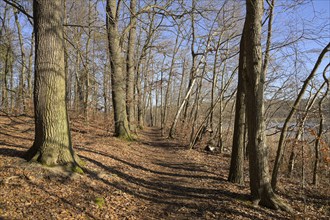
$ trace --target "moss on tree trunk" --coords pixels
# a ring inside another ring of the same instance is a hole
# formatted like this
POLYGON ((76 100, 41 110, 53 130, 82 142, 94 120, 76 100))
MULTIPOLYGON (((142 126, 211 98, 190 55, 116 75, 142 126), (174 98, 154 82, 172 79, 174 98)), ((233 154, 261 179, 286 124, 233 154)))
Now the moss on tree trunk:
POLYGON ((79 162, 78 158, 74 153, 72 146, 66 102, 66 85, 63 38, 63 0, 57 0, 52 1, 42 0, 34 0, 33 5, 35 40, 35 78, 34 97, 35 119, 35 136, 33 145, 25 154, 25 159, 36 161, 48 166, 63 165, 71 164, 77 166, 79 162))

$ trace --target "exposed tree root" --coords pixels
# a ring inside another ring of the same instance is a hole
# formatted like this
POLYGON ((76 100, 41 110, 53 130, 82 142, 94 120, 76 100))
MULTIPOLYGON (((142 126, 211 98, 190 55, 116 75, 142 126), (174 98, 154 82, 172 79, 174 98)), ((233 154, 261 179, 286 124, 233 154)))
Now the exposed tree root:
POLYGON ((270 186, 270 184, 267 184, 267 185, 263 187, 261 194, 261 198, 259 202, 259 205, 262 206, 272 209, 278 210, 279 209, 285 211, 289 213, 293 213, 293 209, 287 204, 278 196, 275 194, 274 193, 270 186))

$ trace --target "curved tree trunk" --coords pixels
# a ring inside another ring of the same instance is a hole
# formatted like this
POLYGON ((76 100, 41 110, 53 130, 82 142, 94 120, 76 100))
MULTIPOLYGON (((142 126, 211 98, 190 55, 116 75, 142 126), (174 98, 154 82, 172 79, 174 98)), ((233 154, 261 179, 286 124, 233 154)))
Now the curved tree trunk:
POLYGON ((275 162, 272 174, 272 179, 271 181, 272 187, 275 191, 276 188, 278 172, 282 161, 284 149, 284 144, 286 133, 287 133, 288 125, 302 98, 309 83, 313 78, 326 53, 330 50, 330 42, 322 51, 317 60, 312 71, 305 81, 289 113, 284 123, 281 133, 279 141, 278 146, 275 162))
MULTIPOLYGON (((298 124, 299 124, 298 129, 295 136, 294 141, 289 159, 288 176, 289 177, 291 177, 295 164, 295 160, 296 156, 295 149, 296 147, 301 145, 303 141, 302 138, 303 136, 305 123, 307 119, 307 117, 317 98, 322 89, 326 84, 325 81, 321 86, 313 96, 314 97, 309 97, 308 100, 307 104, 305 107, 304 112, 301 118, 299 119, 298 124)), ((310 94, 311 96, 313 95, 311 94, 310 94)))
POLYGON ((35 40, 35 50, 36 54, 35 61, 35 79, 34 96, 35 118, 35 137, 33 145, 27 152, 25 156, 26 160, 35 160, 47 166, 60 165, 65 165, 69 164, 74 166, 78 165, 72 147, 68 121, 67 108, 65 99, 66 94, 65 75, 64 51, 63 36, 63 0, 57 0, 51 1, 45 0, 34 0, 33 5, 35 40))

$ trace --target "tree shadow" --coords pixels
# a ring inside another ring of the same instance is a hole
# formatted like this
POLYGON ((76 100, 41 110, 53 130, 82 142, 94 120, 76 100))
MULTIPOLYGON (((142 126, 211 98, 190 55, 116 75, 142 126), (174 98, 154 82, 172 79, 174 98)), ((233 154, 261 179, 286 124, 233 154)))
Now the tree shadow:
POLYGON ((27 138, 23 137, 10 134, 2 132, 1 130, 0 133, 0 134, 5 136, 10 137, 15 139, 19 139, 24 140, 33 141, 33 139, 31 138, 27 138))
MULTIPOLYGON (((227 181, 223 178, 214 176, 202 175, 181 174, 180 172, 174 172, 176 173, 153 170, 140 165, 126 161, 115 156, 106 153, 93 150, 81 147, 77 147, 74 149, 100 155, 105 157, 110 158, 118 162, 122 163, 131 167, 137 169, 155 174, 166 176, 190 178, 201 179, 207 180, 208 179, 219 181, 227 181)), ((206 170, 203 170, 193 163, 181 163, 183 164, 179 164, 173 165, 178 169, 184 170, 188 171, 201 172, 212 174, 215 174, 206 170)), ((161 163, 162 162, 157 162, 154 164, 159 165, 171 168, 171 164, 161 163)), ((91 159, 83 156, 79 156, 86 159, 87 160, 91 159)))
POLYGON ((170 211, 174 212, 183 207, 189 210, 189 216, 193 215, 194 217, 201 218, 208 212, 212 212, 225 213, 244 217, 250 219, 265 219, 246 212, 237 210, 231 207, 227 207, 225 204, 234 200, 238 200, 242 203, 240 206, 250 209, 257 209, 257 212, 262 213, 268 217, 280 219, 275 215, 274 215, 259 208, 246 205, 247 201, 250 201, 250 196, 246 194, 234 192, 228 190, 200 187, 193 187, 180 185, 182 182, 174 178, 173 179, 162 176, 152 179, 144 179, 130 175, 119 170, 114 167, 108 166, 89 157, 80 156, 89 162, 108 172, 117 176, 120 180, 108 180, 99 176, 98 173, 90 169, 84 169, 86 174, 96 181, 100 181, 109 186, 138 198, 151 202, 155 204, 160 204, 166 206, 165 210, 159 210, 159 215, 162 215, 167 212, 170 211))
POLYGON ((9 157, 14 157, 23 158, 24 154, 25 153, 27 149, 23 146, 22 145, 12 144, 8 143, 0 142, 0 155, 1 155, 9 157), (12 148, 7 148, 9 147, 14 147, 12 148), (4 146, 6 147, 1 147, 4 146), (12 149, 15 148, 17 149, 12 149), (20 149, 22 150, 19 150, 20 149))
POLYGON ((34 183, 30 181, 28 183, 35 188, 37 188, 41 190, 47 194, 51 197, 53 197, 57 199, 63 203, 74 209, 79 210, 80 213, 83 213, 89 217, 89 218, 94 219, 99 219, 91 213, 87 212, 82 208, 78 206, 73 202, 65 198, 58 195, 50 190, 46 189, 46 188, 39 184, 34 183))

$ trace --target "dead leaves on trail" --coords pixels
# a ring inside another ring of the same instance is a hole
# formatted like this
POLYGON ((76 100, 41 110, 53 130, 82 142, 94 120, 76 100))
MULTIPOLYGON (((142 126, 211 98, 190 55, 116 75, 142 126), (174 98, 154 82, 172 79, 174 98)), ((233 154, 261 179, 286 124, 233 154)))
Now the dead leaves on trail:
MULTIPOLYGON (((162 138, 158 129, 154 128, 148 128, 139 134, 137 142, 124 142, 115 138, 103 127, 102 123, 91 123, 87 126, 79 120, 75 120, 70 124, 73 128, 73 142, 77 153, 86 162, 85 175, 67 173, 59 169, 47 169, 37 164, 29 163, 20 158, 33 142, 33 119, 29 117, 12 117, 0 116, 0 219, 292 219, 293 217, 281 211, 275 211, 258 207, 254 207, 248 199, 249 191, 247 182, 245 187, 226 182, 229 158, 218 154, 208 154, 193 150, 187 150, 175 141, 162 138)), ((325 190, 317 192, 313 190, 306 192, 308 207, 304 206, 304 198, 299 195, 299 186, 289 182, 281 191, 280 195, 290 203, 294 208, 298 217, 303 215, 311 218, 326 219, 329 214, 329 192, 325 190)))

